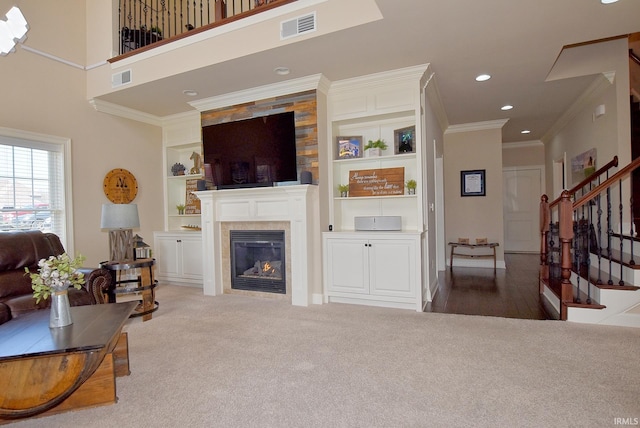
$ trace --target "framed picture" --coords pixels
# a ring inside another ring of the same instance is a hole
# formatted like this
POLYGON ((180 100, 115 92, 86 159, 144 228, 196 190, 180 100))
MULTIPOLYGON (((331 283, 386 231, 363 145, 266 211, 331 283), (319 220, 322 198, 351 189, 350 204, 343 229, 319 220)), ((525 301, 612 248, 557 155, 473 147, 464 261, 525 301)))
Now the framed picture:
POLYGON ((468 171, 461 171, 461 196, 486 196, 485 170, 470 170, 468 171))
POLYGON ((415 126, 399 129, 394 131, 394 149, 395 154, 412 153, 415 151, 415 126))
POLYGON ((341 159, 360 158, 362 155, 362 146, 363 136, 340 136, 336 137, 337 145, 337 159, 341 159))

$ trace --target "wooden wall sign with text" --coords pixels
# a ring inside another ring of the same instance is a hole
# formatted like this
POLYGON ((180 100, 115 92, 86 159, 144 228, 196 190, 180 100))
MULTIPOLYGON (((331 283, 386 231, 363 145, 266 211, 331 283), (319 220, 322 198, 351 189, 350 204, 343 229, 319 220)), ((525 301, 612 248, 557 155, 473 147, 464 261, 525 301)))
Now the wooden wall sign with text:
POLYGON ((377 196, 404 195, 404 167, 397 167, 395 168, 390 168, 363 170, 355 170, 349 172, 349 197, 377 196))
POLYGON ((187 179, 186 181, 185 214, 201 214, 201 203, 200 199, 195 196, 192 192, 197 191, 197 179, 187 179))

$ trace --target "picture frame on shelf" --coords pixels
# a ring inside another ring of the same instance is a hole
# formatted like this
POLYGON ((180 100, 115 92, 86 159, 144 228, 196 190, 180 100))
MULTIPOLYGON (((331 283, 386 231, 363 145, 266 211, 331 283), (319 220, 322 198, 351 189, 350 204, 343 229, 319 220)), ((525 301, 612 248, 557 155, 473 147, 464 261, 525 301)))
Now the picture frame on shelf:
POLYGON ((415 149, 415 126, 408 127, 394 130, 394 153, 396 154, 414 153, 415 149))
POLYGON ((461 171, 461 197, 474 196, 486 196, 486 187, 485 174, 486 170, 471 170, 461 171))
POLYGON ((337 151, 337 155, 336 159, 347 159, 358 158, 362 157, 362 147, 363 136, 336 136, 337 151))

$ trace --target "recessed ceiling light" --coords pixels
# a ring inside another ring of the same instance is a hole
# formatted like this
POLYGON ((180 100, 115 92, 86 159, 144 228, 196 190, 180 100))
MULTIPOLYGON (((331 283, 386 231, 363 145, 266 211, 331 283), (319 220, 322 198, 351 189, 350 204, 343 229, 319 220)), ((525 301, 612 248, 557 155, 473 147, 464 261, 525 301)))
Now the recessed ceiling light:
POLYGON ((501 107, 501 110, 505 111, 513 109, 513 106, 511 105, 503 105, 505 106, 501 107))
POLYGON ((275 73, 279 75, 287 75, 290 73, 290 69, 286 67, 276 67, 274 70, 275 73))
POLYGON ((489 80, 491 77, 490 75, 486 74, 480 74, 482 75, 478 75, 475 79, 476 81, 481 82, 489 80))
POLYGON ((189 96, 195 96, 199 94, 194 90, 183 90, 183 94, 189 96))
POLYGON ((522 129, 521 134, 528 134, 532 132, 529 130, 525 130, 527 129, 523 130, 522 129))
POLYGON ((609 4, 617 2, 619 0, 601 0, 601 3, 604 4, 609 4))

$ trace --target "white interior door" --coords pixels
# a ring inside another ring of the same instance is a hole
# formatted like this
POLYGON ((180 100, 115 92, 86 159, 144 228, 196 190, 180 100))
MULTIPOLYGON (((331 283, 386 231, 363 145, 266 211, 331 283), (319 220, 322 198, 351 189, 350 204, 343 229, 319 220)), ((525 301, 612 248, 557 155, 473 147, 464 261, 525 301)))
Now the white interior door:
POLYGON ((539 204, 542 193, 542 167, 532 167, 528 168, 508 169, 503 170, 504 208, 503 206, 504 220, 505 252, 538 252, 540 247, 539 236, 539 204))

